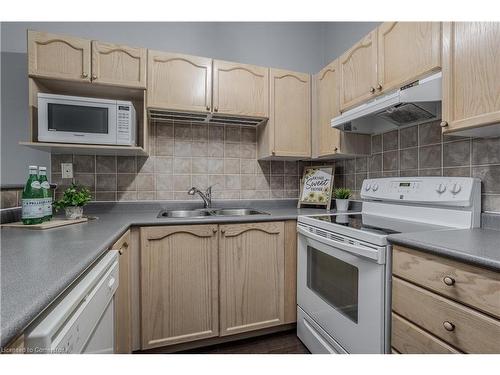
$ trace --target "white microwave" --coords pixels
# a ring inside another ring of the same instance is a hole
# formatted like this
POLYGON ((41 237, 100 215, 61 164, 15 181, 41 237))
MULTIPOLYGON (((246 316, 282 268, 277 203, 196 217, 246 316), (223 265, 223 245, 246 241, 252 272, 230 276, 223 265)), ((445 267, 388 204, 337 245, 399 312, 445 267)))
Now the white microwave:
POLYGON ((136 145, 136 113, 133 104, 129 101, 122 101, 114 100, 38 93, 38 141, 47 142, 123 145, 132 146, 136 145))

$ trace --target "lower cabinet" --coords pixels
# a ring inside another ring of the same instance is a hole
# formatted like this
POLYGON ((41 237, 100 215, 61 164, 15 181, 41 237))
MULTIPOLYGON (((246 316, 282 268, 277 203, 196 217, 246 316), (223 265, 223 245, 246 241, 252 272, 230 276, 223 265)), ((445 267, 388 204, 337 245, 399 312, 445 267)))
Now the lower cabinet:
POLYGON ((126 354, 132 352, 132 317, 131 294, 131 250, 130 231, 126 231, 122 236, 110 249, 119 250, 119 285, 115 295, 115 353, 126 354))
POLYGON ((216 337, 223 337, 296 322, 296 221, 291 221, 212 225, 153 226, 140 228, 141 253, 140 257, 141 311, 141 349, 148 349, 179 344, 216 337))
POLYGON ((182 343, 195 340, 217 336, 219 332, 218 299, 218 225, 186 225, 184 226, 161 226, 141 228, 141 317, 142 345, 143 349, 182 343))
POLYGON ((282 324, 284 320, 284 222, 270 222, 268 223, 256 223, 229 225, 220 225, 219 264, 220 270, 220 335, 224 336, 282 324))
POLYGON ((500 273, 420 251, 396 245, 393 248, 392 308, 392 348, 399 353, 455 353, 459 352, 483 354, 500 352, 500 273))

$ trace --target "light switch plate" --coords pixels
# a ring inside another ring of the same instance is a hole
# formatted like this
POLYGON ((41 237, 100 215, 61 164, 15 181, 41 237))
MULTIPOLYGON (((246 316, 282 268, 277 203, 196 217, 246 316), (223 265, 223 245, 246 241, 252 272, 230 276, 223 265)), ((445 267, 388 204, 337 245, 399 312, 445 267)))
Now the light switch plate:
POLYGON ((61 163, 62 178, 65 179, 72 179, 73 177, 73 164, 71 163, 61 163))

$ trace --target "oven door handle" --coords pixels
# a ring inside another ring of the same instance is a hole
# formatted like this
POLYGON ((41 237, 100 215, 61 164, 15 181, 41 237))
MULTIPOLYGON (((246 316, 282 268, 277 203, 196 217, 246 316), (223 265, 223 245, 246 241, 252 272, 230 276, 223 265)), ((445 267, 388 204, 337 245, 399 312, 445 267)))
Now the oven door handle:
POLYGON ((297 231, 306 237, 311 238, 315 240, 344 251, 353 254, 376 261, 379 264, 385 264, 385 252, 383 251, 384 247, 379 247, 376 249, 372 249, 364 247, 361 247, 346 243, 337 241, 323 237, 311 232, 300 226, 297 226, 297 231))

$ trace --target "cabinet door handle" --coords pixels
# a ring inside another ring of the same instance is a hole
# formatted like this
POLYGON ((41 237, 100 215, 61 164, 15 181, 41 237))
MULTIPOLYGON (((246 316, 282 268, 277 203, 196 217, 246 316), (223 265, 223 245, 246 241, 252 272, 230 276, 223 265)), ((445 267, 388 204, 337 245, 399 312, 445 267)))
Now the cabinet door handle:
POLYGON ((217 228, 213 228, 213 233, 217 233, 217 228))
POLYGON ((277 153, 273 150, 271 153, 273 156, 277 153))
POLYGON ((452 323, 448 321, 444 321, 443 324, 444 328, 448 331, 454 331, 455 327, 456 326, 452 323))
POLYGON ((88 74, 84 72, 83 72, 81 76, 83 78, 87 78, 88 76, 88 74))
POLYGON ((446 275, 443 279, 443 281, 446 285, 451 286, 453 286, 455 283, 455 279, 451 277, 447 276, 446 275))
POLYGON ((225 229, 221 229, 221 232, 224 236, 224 233, 227 231, 225 229))
POLYGON ((440 124, 441 127, 443 128, 448 126, 448 123, 446 121, 442 121, 440 124))
POLYGON ((334 149, 334 152, 338 152, 338 148, 336 146, 334 149))
POLYGON ((210 111, 210 106, 206 106, 206 110, 209 111, 210 111))
POLYGON ((374 93, 375 92, 375 88, 374 87, 370 87, 369 91, 371 92, 369 93, 374 93))
POLYGON ((218 107, 215 107, 214 110, 214 112, 218 112, 218 107))
POLYGON ((97 75, 92 75, 92 80, 97 80, 98 76, 97 78, 97 75))
POLYGON ((378 84, 376 88, 377 88, 377 90, 381 91, 382 89, 382 85, 380 84, 378 84))

